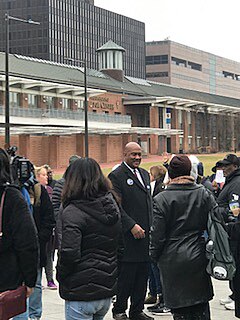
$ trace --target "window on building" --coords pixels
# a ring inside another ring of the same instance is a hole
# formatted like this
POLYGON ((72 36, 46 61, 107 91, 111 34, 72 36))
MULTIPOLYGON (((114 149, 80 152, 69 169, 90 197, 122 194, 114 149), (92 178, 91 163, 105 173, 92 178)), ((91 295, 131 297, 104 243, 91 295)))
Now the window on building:
POLYGON ((146 59, 146 65, 162 64, 168 64, 168 55, 158 55, 156 56, 147 56, 146 59))
POLYGON ((234 78, 234 73, 229 72, 225 71, 222 72, 224 77, 227 78, 235 79, 234 78))
POLYGON ((69 109, 69 100, 66 98, 62 98, 61 103, 62 101, 62 109, 66 109, 64 110, 69 109))
POLYGON ((84 109, 84 101, 82 100, 78 100, 76 101, 77 105, 77 108, 80 109, 84 109))
POLYGON ((188 147, 190 151, 192 147, 192 139, 190 136, 188 139, 188 147))
POLYGON ((197 148, 201 147, 202 142, 201 144, 201 138, 199 135, 196 140, 197 148))
POLYGON ((143 127, 144 125, 145 127, 145 123, 144 119, 145 119, 143 114, 138 114, 137 117, 137 126, 143 127))
POLYGON ((183 150, 183 137, 180 136, 179 139, 179 151, 182 150, 183 150))
POLYGON ((188 61, 187 63, 189 68, 194 69, 192 70, 202 71, 202 65, 200 64, 188 61))
POLYGON ((192 117, 191 112, 187 112, 187 116, 188 126, 188 133, 191 134, 192 128, 192 117))
POLYGON ((178 117, 179 129, 183 130, 183 119, 182 110, 178 110, 178 117))
POLYGON ((164 77, 168 77, 168 72, 150 72, 152 73, 147 73, 146 76, 148 78, 164 77))
POLYGON ((185 60, 174 57, 171 57, 171 59, 172 63, 178 66, 188 67, 187 66, 187 61, 185 60))
POLYGON ((9 99, 10 107, 16 107, 20 106, 20 94, 15 92, 10 92, 9 95, 9 99))
POLYGON ((38 106, 38 96, 30 94, 28 94, 28 107, 33 108, 37 108, 38 106))

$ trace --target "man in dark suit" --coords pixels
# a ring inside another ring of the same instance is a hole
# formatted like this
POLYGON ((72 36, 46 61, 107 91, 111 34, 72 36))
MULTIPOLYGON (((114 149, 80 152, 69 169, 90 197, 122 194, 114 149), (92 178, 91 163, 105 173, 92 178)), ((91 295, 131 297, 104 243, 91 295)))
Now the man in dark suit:
POLYGON ((116 169, 109 174, 109 177, 112 182, 115 191, 120 199, 122 210, 123 243, 124 247, 122 256, 119 262, 119 271, 117 297, 113 310, 113 318, 117 320, 124 320, 128 319, 126 313, 128 297, 132 298, 129 313, 129 318, 133 320, 151 320, 152 318, 143 313, 145 294, 146 296, 149 262, 149 232, 152 220, 152 207, 149 175, 147 171, 139 167, 141 160, 141 146, 134 142, 130 142, 125 146, 124 155, 124 162, 116 169))

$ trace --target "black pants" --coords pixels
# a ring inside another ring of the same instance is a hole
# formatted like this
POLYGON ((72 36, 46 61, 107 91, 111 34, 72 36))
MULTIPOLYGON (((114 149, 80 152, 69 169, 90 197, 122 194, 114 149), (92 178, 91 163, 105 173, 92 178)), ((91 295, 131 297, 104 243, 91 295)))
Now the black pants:
POLYGON ((200 304, 192 306, 181 308, 176 309, 172 309, 171 311, 173 315, 174 320, 210 320, 210 312, 209 303, 203 303, 205 304, 200 304))
POLYGON ((113 308, 113 314, 123 313, 126 311, 127 307, 128 298, 130 297, 130 301, 131 303, 129 313, 130 318, 142 312, 144 308, 144 303, 147 287, 147 283, 149 266, 149 262, 119 262, 119 274, 117 288, 117 298, 113 308))

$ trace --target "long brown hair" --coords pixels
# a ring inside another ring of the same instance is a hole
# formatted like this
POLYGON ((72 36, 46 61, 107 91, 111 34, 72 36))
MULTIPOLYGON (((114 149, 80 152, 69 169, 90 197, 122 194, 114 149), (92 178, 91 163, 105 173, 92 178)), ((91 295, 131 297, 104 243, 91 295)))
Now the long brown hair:
POLYGON ((108 178, 104 176, 100 167, 98 163, 94 159, 90 158, 81 158, 74 161, 68 168, 65 175, 65 181, 62 196, 63 207, 67 206, 71 201, 71 200, 90 199, 96 198, 108 192, 111 188, 111 184, 108 178))

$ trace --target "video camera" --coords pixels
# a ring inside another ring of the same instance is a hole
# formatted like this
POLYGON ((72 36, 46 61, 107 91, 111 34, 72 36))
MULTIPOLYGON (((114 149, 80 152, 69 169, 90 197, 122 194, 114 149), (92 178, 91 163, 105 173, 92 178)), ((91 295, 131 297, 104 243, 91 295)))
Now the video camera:
POLYGON ((15 146, 11 146, 13 147, 9 147, 6 151, 11 157, 11 165, 13 178, 14 182, 20 185, 21 186, 25 185, 28 186, 32 184, 34 184, 34 169, 33 165, 30 161, 30 160, 20 156, 17 156, 16 153, 18 148, 15 146), (32 183, 31 181, 32 178, 32 183))

